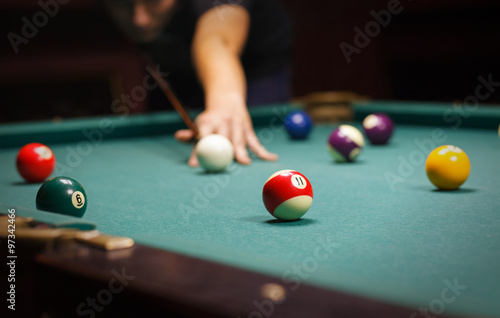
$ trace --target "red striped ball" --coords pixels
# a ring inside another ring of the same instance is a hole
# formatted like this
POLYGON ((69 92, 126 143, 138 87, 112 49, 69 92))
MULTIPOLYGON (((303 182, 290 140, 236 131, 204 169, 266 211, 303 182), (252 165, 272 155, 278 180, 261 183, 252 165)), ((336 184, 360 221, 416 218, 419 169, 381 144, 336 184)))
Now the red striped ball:
POLYGON ((295 220, 301 218, 309 209, 312 203, 313 197, 313 192, 312 187, 308 179, 302 174, 293 170, 281 170, 270 176, 263 187, 263 201, 266 208, 274 217, 283 220, 295 220))

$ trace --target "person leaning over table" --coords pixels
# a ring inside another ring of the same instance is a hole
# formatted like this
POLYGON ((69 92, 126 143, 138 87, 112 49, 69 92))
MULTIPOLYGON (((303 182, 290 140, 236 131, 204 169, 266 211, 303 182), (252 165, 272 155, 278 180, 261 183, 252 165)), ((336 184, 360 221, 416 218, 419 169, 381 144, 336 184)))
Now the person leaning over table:
MULTIPOLYGON (((266 150, 261 144, 254 131, 247 107, 253 105, 288 101, 290 97, 290 73, 291 23, 288 16, 276 0, 105 0, 106 7, 119 29, 135 42, 159 64, 162 72, 167 72, 170 84, 182 102, 188 105, 204 105, 205 109, 195 119, 201 137, 215 132, 227 136, 234 145, 236 161, 243 164, 251 164, 248 148, 263 160, 277 160, 278 156, 266 150)), ((189 129, 176 131, 175 136, 179 141, 190 141, 194 135, 189 129)), ((198 161, 193 151, 188 161, 189 166, 198 166, 198 161)))

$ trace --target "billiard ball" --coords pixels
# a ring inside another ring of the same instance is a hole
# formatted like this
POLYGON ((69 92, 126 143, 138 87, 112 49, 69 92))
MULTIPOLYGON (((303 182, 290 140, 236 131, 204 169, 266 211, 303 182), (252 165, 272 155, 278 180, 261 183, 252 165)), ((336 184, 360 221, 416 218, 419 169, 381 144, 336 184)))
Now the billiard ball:
POLYGON ((332 157, 338 162, 353 162, 358 156, 361 152, 364 145, 364 140, 363 136, 360 131, 356 128, 350 125, 341 125, 333 131, 330 135, 328 141, 327 147, 332 157))
POLYGON ((54 155, 50 148, 40 143, 29 143, 21 148, 18 153, 16 161, 17 170, 22 177, 28 182, 34 183, 44 181, 53 172, 56 162, 55 156, 54 155))
POLYGON ((67 177, 54 177, 43 183, 36 196, 36 209, 77 217, 82 217, 86 211, 87 205, 87 197, 84 188, 74 179, 67 177))
POLYGON ((313 192, 312 187, 308 179, 302 174, 293 170, 282 170, 275 173, 269 177, 264 185, 262 194, 264 205, 271 215, 281 220, 296 220, 302 217, 309 209, 313 200, 313 192))
POLYGON ((302 139, 306 138, 309 134, 313 126, 312 118, 304 111, 296 111, 289 114, 285 117, 284 124, 285 128, 289 135, 293 139, 302 139))
POLYGON ((436 148, 428 156, 425 166, 427 175, 430 181, 440 190, 454 190, 459 188, 467 179, 470 172, 470 162, 468 157, 464 151, 456 146, 449 145, 445 145, 436 148))
POLYGON ((212 134, 204 137, 199 140, 195 148, 196 155, 201 166, 208 172, 220 172, 227 168, 234 160, 234 150, 231 142, 224 136, 216 134, 212 134))
POLYGON ((376 114, 371 114, 366 117, 363 122, 363 129, 366 136, 372 144, 386 144, 391 137, 393 132, 394 126, 392 119, 388 115, 380 113, 374 113, 376 114))

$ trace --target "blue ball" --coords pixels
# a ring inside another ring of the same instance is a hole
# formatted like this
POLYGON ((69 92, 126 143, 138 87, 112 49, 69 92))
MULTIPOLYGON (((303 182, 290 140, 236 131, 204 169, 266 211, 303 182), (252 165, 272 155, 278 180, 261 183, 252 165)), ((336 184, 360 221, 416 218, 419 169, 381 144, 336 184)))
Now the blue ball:
POLYGON ((302 111, 294 111, 296 112, 289 113, 286 117, 284 121, 284 125, 288 133, 292 139, 303 139, 307 137, 313 127, 313 123, 311 118, 306 112, 302 111))

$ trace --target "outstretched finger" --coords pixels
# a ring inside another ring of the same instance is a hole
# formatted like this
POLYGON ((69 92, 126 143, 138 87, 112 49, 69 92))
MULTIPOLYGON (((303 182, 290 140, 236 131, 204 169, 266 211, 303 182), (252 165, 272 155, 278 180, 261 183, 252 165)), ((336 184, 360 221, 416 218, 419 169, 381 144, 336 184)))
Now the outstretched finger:
POLYGON ((251 164, 251 158, 249 157, 245 138, 244 137, 244 133, 242 125, 236 120, 234 120, 231 125, 231 141, 233 145, 235 157, 236 161, 242 164, 251 164))
POLYGON ((199 162, 196 154, 195 147, 193 147, 193 149, 191 153, 190 158, 188 160, 188 165, 192 167, 197 167, 199 166, 199 162))
POLYGON ((247 132, 247 140, 248 146, 252 152, 256 154, 260 159, 271 161, 275 161, 278 160, 278 155, 274 153, 269 152, 260 142, 254 131, 252 130, 247 132))

